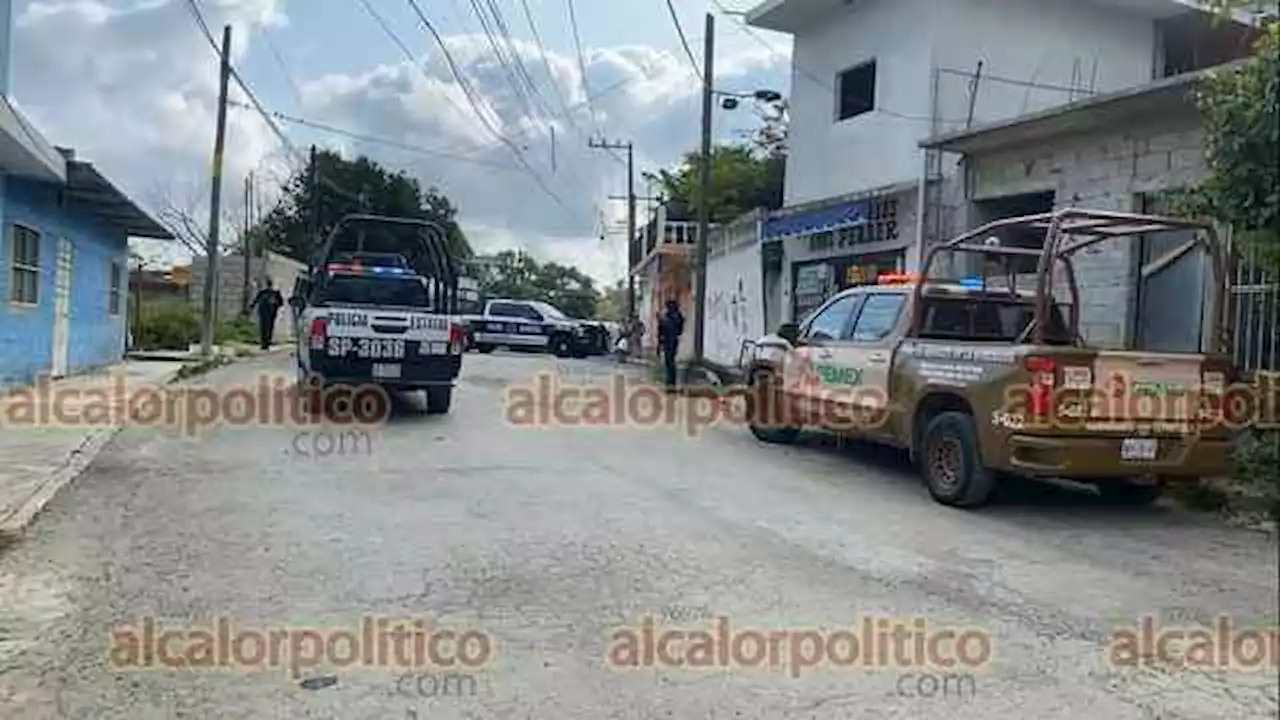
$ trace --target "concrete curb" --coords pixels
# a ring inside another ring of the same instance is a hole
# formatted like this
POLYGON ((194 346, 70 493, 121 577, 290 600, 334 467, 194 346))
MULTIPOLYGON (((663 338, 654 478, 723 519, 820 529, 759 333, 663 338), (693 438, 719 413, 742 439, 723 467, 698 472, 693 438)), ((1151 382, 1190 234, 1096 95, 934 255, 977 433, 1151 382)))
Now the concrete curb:
MULTIPOLYGON (((61 463, 54 467, 40 483, 37 489, 16 508, 0 519, 0 547, 14 543, 29 528, 39 514, 58 493, 85 472, 95 459, 117 434, 126 428, 122 426, 93 429, 79 446, 61 463)), ((172 384, 183 379, 182 369, 190 366, 185 366, 161 377, 160 384, 172 384)), ((238 358, 232 357, 228 362, 205 368, 205 372, 234 362, 238 358)))

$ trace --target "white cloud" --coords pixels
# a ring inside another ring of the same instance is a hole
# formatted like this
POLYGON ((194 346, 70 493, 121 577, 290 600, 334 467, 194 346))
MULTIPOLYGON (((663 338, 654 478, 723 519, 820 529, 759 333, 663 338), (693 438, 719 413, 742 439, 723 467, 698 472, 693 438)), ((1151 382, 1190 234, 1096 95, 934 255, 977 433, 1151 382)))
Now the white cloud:
MULTIPOLYGON (((539 89, 537 94, 516 92, 484 36, 455 35, 445 41, 474 91, 472 99, 456 81, 440 53, 434 51, 416 65, 405 62, 307 78, 304 68, 292 68, 302 87, 302 115, 317 121, 409 145, 469 157, 470 162, 325 135, 284 123, 280 125, 299 147, 311 142, 369 155, 440 189, 459 207, 463 226, 479 248, 521 247, 547 259, 575 264, 599 279, 610 279, 624 272, 623 237, 600 241, 601 222, 621 219, 624 203, 607 200, 625 189, 624 166, 599 151, 588 149, 585 134, 606 133, 610 139, 635 141, 638 171, 672 163, 695 143, 700 92, 695 76, 683 56, 639 44, 588 51, 587 84, 597 97, 587 105, 576 55, 549 54, 550 79, 537 46, 517 40, 514 51, 539 89), (549 124, 530 116, 529 108, 543 106, 560 115, 557 90, 573 112, 549 124), (524 163, 479 120, 471 101, 519 151, 524 163), (541 188, 522 165, 526 163, 551 192, 541 188)), ((124 7, 93 0, 32 0, 18 16, 14 64, 14 90, 43 132, 54 142, 73 146, 137 198, 150 203, 180 197, 203 206, 215 115, 217 65, 212 48, 198 30, 185 0, 150 0, 124 7)), ((251 112, 236 109, 229 117, 224 194, 229 208, 239 207, 239 184, 246 173, 271 160, 277 179, 284 180, 279 143, 266 125, 251 112)), ((237 66, 244 66, 254 52, 253 29, 287 23, 282 0, 202 0, 210 28, 233 24, 237 66)), ((721 59, 717 82, 738 90, 766 78, 775 84, 785 77, 786 58, 755 45, 721 59)), ((267 105, 284 106, 278 99, 260 97, 267 105)))

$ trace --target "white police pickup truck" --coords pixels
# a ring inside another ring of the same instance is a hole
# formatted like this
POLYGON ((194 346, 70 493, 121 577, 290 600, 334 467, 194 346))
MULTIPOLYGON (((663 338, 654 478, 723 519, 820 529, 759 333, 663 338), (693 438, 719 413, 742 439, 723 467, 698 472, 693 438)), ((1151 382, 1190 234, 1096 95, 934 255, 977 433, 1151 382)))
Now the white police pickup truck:
POLYGON ((315 376, 325 385, 348 385, 377 384, 389 390, 425 390, 427 413, 442 414, 450 409, 453 386, 460 372, 464 345, 464 330, 445 312, 435 311, 431 281, 409 268, 393 264, 368 266, 355 261, 326 264, 300 313, 297 361, 300 382, 315 376))
POLYGON ((494 299, 486 302, 483 315, 464 317, 469 345, 481 353, 491 352, 498 347, 549 351, 560 357, 583 357, 588 353, 589 340, 586 326, 580 321, 570 318, 557 308, 546 302, 527 300, 494 299))

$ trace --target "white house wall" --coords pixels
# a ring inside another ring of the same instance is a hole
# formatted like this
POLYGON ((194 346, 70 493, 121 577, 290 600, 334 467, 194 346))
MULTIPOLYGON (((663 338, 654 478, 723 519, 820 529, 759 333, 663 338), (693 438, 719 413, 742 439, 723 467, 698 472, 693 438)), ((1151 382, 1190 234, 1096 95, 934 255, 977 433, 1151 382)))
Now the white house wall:
POLYGON ((736 367, 744 340, 754 340, 765 334, 764 303, 760 246, 752 237, 750 242, 743 242, 717 255, 708 258, 704 351, 705 356, 714 363, 736 367))
POLYGON ((917 177, 921 169, 916 142, 928 134, 928 124, 898 116, 926 117, 929 111, 930 23, 933 0, 872 0, 856 13, 844 8, 833 13, 826 22, 797 35, 794 41, 790 115, 789 146, 785 200, 787 205, 801 204, 917 177), (889 109, 897 116, 879 110, 836 123, 836 77, 841 71, 873 59, 877 61, 877 109, 889 109))
MULTIPOLYGON (((1084 98, 1090 85, 1099 94, 1152 82, 1156 35, 1153 18, 1083 0, 949 0, 940 3, 941 31, 937 33, 936 55, 939 67, 973 73, 980 61, 984 62, 974 109, 974 125, 1011 118, 1084 98), (1064 88, 1079 87, 1082 92, 1074 93, 1043 88, 1026 87, 992 78, 1002 78, 1064 88)), ((968 118, 970 78, 944 72, 939 82, 939 115, 945 119, 940 131, 961 130, 968 118)))
MULTIPOLYGON (((1084 0, 865 0, 853 9, 843 7, 795 36, 793 55, 790 144, 785 195, 786 205, 796 205, 920 178, 924 160, 917 143, 931 134, 931 91, 934 65, 972 74, 979 60, 985 63, 975 110, 975 124, 1019 115, 1072 100, 1070 93, 1032 89, 989 79, 993 76, 1050 85, 1089 87, 1102 92, 1151 82, 1155 51, 1155 32, 1153 18, 1084 0), (836 123, 836 79, 839 72, 874 58, 878 65, 876 111, 836 123)), ((939 83, 939 116, 947 122, 937 130, 960 129, 968 118, 969 78, 943 74, 939 83)))

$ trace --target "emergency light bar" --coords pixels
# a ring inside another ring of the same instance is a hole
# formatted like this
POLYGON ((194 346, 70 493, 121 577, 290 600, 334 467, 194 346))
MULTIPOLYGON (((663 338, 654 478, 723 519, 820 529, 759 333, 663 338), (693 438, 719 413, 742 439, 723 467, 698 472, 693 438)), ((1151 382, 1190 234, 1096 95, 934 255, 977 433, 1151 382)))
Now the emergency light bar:
POLYGON ((330 273, 337 273, 387 275, 410 276, 417 275, 414 271, 407 268, 384 266, 365 266, 360 264, 344 263, 331 263, 326 266, 326 271, 330 273))
POLYGON ((878 277, 878 284, 882 285, 899 284, 904 284, 916 282, 919 278, 915 275, 910 273, 898 273, 887 273, 883 274, 878 277))

